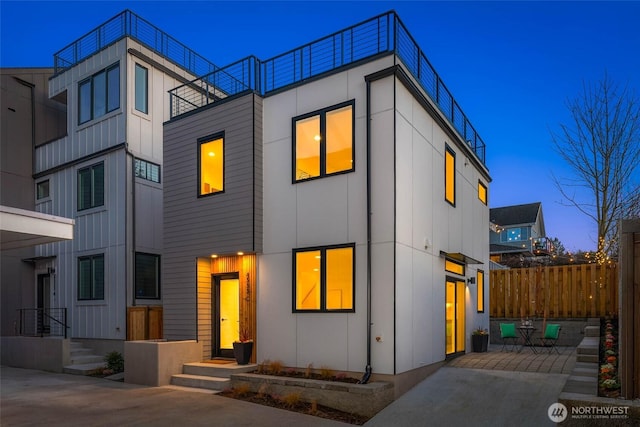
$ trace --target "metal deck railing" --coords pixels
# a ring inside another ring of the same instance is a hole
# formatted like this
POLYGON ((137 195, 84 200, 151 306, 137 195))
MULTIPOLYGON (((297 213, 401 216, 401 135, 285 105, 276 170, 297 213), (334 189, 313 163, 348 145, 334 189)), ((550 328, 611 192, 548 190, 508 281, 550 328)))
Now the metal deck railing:
POLYGON ((335 71, 341 68, 388 53, 395 53, 435 104, 481 161, 485 164, 486 146, 427 58, 395 12, 391 11, 365 21, 264 61, 251 56, 202 76, 169 92, 171 101, 171 119, 178 116, 246 91, 254 91, 264 96, 314 77, 335 71))
POLYGON ((54 75, 60 74, 83 60, 125 37, 131 37, 148 48, 170 60, 196 76, 201 76, 216 70, 217 66, 129 10, 125 10, 54 54, 54 75))
POLYGON ((23 336, 37 337, 52 336, 58 336, 67 338, 69 326, 67 324, 67 308, 51 308, 45 309, 41 308, 31 309, 24 309, 18 309, 18 319, 16 323, 16 335, 23 336))

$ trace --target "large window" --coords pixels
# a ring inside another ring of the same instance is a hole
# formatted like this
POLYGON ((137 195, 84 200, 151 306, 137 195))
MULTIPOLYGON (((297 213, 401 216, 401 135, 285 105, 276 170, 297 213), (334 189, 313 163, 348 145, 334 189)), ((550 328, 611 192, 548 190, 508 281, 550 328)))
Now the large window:
POLYGON ((78 84, 78 94, 79 124, 81 124, 100 117, 119 108, 120 104, 120 76, 119 63, 116 64, 97 73, 89 78, 82 81, 78 84))
POLYGON ((78 300, 100 300, 104 299, 104 278, 105 270, 103 254, 95 255, 78 258, 78 300))
POLYGON ((104 205, 104 163, 102 162, 78 170, 78 210, 88 209, 104 205))
POLYGON ((299 249, 293 251, 294 284, 293 289, 293 310, 298 312, 303 311, 354 311, 355 306, 354 302, 355 244, 299 249))
POLYGON ((485 185, 480 181, 478 181, 478 197, 480 201, 486 205, 487 205, 487 186, 485 185))
POLYGON ((293 119, 293 181, 296 182, 341 173, 354 171, 354 102, 351 101, 298 117, 293 119))
POLYGON ((147 299, 160 299, 160 255, 141 253, 135 253, 135 292, 136 298, 147 299))
POLYGON ((49 180, 43 180, 45 181, 41 181, 36 184, 36 197, 38 200, 48 198, 50 195, 50 185, 49 180))
POLYGON ((455 153, 446 145, 445 154, 445 200, 452 205, 455 206, 455 153))
POLYGON ((146 114, 148 111, 148 69, 138 64, 135 64, 135 109, 146 114))
POLYGON ((158 183, 160 182, 160 166, 156 164, 139 159, 136 158, 134 161, 135 176, 143 179, 158 183))
POLYGON ((504 229, 500 234, 500 238, 501 242, 516 242, 528 240, 529 236, 528 235, 528 229, 524 227, 515 227, 511 228, 504 229))
POLYGON ((199 149, 198 153, 199 163, 199 173, 198 194, 202 196, 222 192, 224 191, 224 135, 215 135, 215 136, 204 138, 199 141, 199 149))
POLYGON ((477 312, 481 313, 484 312, 484 271, 478 269, 477 274, 477 312))

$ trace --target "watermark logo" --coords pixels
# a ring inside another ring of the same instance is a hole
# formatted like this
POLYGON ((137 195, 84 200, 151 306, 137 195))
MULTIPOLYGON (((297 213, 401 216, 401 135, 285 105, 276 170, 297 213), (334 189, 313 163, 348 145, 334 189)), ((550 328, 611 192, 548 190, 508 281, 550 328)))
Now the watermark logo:
POLYGON ((566 406, 561 403, 554 403, 548 407, 548 416, 552 422, 559 423, 564 422, 568 415, 568 411, 566 406))

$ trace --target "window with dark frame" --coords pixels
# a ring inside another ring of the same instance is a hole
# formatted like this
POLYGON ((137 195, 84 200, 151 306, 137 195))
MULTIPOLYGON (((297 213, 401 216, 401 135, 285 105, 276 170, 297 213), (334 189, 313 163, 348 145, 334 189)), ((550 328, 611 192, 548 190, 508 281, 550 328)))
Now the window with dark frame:
POLYGON ((95 255, 78 257, 78 289, 77 300, 104 300, 104 282, 105 269, 104 262, 104 254, 99 254, 95 255))
POLYGON ((224 174, 225 162, 224 133, 219 133, 198 140, 198 197, 224 192, 224 174))
POLYGON ((447 144, 445 147, 445 200, 450 204, 455 207, 455 164, 455 153, 447 144))
POLYGON ((355 101, 349 101, 334 106, 293 118, 293 145, 293 157, 292 161, 293 169, 293 183, 344 173, 355 171, 354 156, 354 119, 355 101))
POLYGON ((79 211, 105 205, 104 204, 104 163, 101 162, 78 170, 78 205, 77 210, 79 211))
POLYGON ((483 313, 484 311, 484 270, 478 270, 477 273, 476 283, 477 285, 477 313, 483 313))
POLYGON ((49 180, 43 180, 45 181, 41 181, 36 184, 36 196, 37 200, 48 198, 50 195, 50 184, 49 180))
POLYGON ((143 299, 160 299, 160 255, 136 252, 135 257, 135 292, 136 298, 143 299))
POLYGON ((120 77, 119 62, 105 69, 78 83, 78 123, 82 124, 102 116, 120 107, 120 77))
POLYGON ((347 244, 298 249, 293 249, 293 312, 355 312, 355 244, 347 244))
POLYGON ((134 166, 135 176, 139 178, 158 183, 160 182, 160 166, 154 163, 149 162, 141 159, 135 158, 134 161, 134 166))
POLYGON ((136 63, 135 66, 135 109, 146 114, 148 113, 148 69, 136 63))

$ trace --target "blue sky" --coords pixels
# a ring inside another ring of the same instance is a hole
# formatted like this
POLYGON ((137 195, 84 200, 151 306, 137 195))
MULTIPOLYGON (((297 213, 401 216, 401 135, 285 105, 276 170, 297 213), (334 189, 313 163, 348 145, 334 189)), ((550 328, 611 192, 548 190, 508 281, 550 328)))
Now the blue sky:
POLYGON ((0 6, 0 67, 30 67, 53 66, 53 54, 126 8, 131 10, 211 61, 222 66, 251 54, 266 59, 392 9, 396 11, 473 124, 487 145, 487 162, 493 181, 490 186, 489 201, 491 207, 542 201, 547 235, 560 238, 568 250, 595 249, 596 225, 574 208, 565 206, 551 179, 552 172, 561 177, 570 177, 571 173, 551 147, 550 131, 570 121, 565 101, 580 94, 583 83, 601 80, 605 72, 616 82, 640 92, 640 2, 516 2, 408 1, 404 2, 368 1, 347 2, 331 1, 284 2, 136 1, 123 2, 79 1, 1 1, 0 6))

